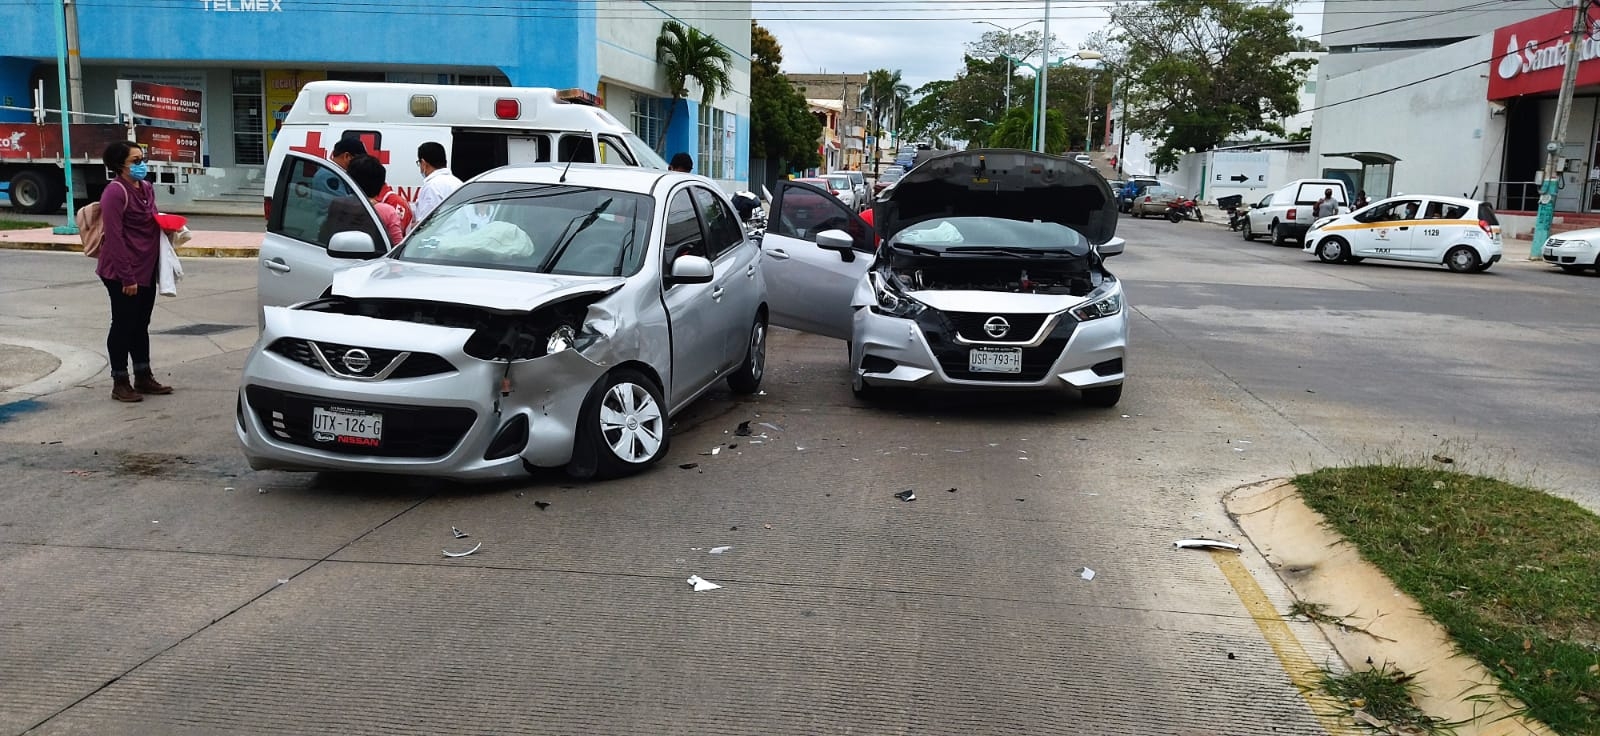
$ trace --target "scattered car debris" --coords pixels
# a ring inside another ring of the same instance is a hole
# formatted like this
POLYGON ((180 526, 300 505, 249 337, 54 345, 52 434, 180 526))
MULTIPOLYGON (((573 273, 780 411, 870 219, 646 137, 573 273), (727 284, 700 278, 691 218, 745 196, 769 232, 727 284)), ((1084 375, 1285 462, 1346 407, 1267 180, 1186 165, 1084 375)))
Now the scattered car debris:
POLYGON ((768 393, 764 390, 760 390, 757 395, 760 396, 764 396, 768 393))
POLYGON ((1450 457, 1440 454, 1433 454, 1432 459, 1436 462, 1442 464, 1453 464, 1455 461, 1450 457))
POLYGON ((516 495, 517 498, 522 498, 525 496, 525 492, 518 492, 516 495))
POLYGON ((1087 581, 1093 580, 1097 573, 1092 569, 1085 567, 1080 570, 1080 577, 1087 581))
POLYGON ((709 554, 723 554, 733 549, 733 546, 729 545, 730 546, 720 546, 714 547, 709 550, 709 554))
POLYGON ((535 501, 535 505, 538 509, 542 511, 546 509, 551 506, 551 502, 541 501, 535 501))
POLYGON ((1197 538, 1176 540, 1173 547, 1183 549, 1218 549, 1238 552, 1242 550, 1241 546, 1233 543, 1217 540, 1197 538))
POLYGON ((62 471, 68 474, 77 477, 88 477, 93 475, 95 471, 76 469, 72 470, 62 471))
POLYGON ((762 422, 757 425, 776 432, 780 432, 784 431, 783 428, 775 424, 768 422, 762 422))
POLYGON ((267 494, 268 490, 264 488, 258 488, 258 494, 267 494))
POLYGON ((278 585, 284 585, 288 583, 289 583, 289 579, 278 579, 277 582, 278 585))
POLYGON ((452 525, 451 532, 454 538, 459 539, 466 538, 470 536, 470 535, 453 526, 452 525))
POLYGON ((226 492, 232 492, 236 490, 234 487, 225 487, 224 490, 226 492))
POLYGON ((699 464, 694 462, 680 464, 678 467, 685 470, 694 469, 699 467, 699 464))
POLYGON ((1226 657, 1230 660, 1235 660, 1236 658, 1235 654, 1231 652, 1229 652, 1226 657))
POLYGON ((750 426, 751 422, 747 420, 740 423, 734 432, 735 436, 746 437, 753 435, 750 426))
POLYGON ((953 487, 948 489, 947 490, 948 493, 956 493, 958 490, 958 488, 953 487))
POLYGON ((468 556, 474 554, 481 548, 482 544, 481 541, 472 548, 463 552, 451 552, 448 550, 442 550, 443 556, 451 558, 456 558, 468 556))
POLYGON ((692 575, 685 581, 692 586, 695 592, 709 591, 719 589, 724 587, 706 580, 697 575, 692 575))
POLYGON ((916 496, 913 490, 910 489, 894 494, 895 497, 905 502, 908 502, 916 500, 916 496))
POLYGON ((773 528, 771 524, 764 524, 764 529, 769 530, 773 528))

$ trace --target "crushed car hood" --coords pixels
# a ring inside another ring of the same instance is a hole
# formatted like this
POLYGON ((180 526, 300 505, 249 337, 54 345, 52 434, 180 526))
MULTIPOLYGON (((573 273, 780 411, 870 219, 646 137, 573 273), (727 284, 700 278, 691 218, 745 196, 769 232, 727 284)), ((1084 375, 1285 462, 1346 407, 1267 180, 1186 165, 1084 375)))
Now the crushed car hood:
POLYGON ((502 311, 531 311, 549 303, 584 294, 609 293, 625 284, 624 277, 596 277, 557 275, 416 263, 385 258, 369 264, 340 271, 335 274, 332 289, 334 295, 360 299, 390 299, 431 301, 475 306, 502 311))
POLYGON ((1063 157, 1015 149, 976 149, 940 155, 915 166, 890 188, 874 206, 874 219, 879 235, 886 241, 910 225, 935 217, 993 217, 1028 221, 1039 220, 1066 225, 1097 245, 1114 237, 1119 215, 1115 199, 1107 181, 1092 168, 1063 157))

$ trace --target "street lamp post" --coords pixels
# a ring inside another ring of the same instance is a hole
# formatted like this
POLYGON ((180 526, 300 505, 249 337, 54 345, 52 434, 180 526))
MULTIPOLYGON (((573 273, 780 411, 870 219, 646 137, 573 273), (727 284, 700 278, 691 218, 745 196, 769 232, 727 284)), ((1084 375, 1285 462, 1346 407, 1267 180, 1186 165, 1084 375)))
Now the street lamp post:
POLYGON ((1025 61, 1007 58, 1019 65, 1034 71, 1034 83, 1033 148, 1036 152, 1045 152, 1045 134, 1047 121, 1044 112, 1046 74, 1044 70, 1052 66, 1061 66, 1070 60, 1097 60, 1104 57, 1101 53, 1090 50, 1081 50, 1069 56, 1059 58, 1049 63, 1047 55, 1042 61, 1047 62, 1037 66, 1025 61))
MULTIPOLYGON (((1002 50, 1001 55, 1008 60, 1008 71, 1005 88, 1006 99, 1005 108, 1008 113, 1012 102, 1012 81, 1014 73, 1013 60, 1009 54, 1002 50)), ((999 25, 988 21, 974 21, 974 23, 990 25, 1002 30, 1007 34, 1006 39, 1008 44, 1014 31, 1033 23, 1040 22, 1036 20, 1031 20, 1024 23, 1008 28, 999 25)), ((1008 45, 1006 52, 1010 50, 1008 45)))

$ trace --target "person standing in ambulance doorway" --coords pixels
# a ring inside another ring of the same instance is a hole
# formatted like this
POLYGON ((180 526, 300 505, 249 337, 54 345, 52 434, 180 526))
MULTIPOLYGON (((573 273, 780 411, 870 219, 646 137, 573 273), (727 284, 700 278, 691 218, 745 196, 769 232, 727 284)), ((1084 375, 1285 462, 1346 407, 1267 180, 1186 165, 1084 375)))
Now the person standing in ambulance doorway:
POLYGON ((96 270, 109 295, 112 319, 107 339, 107 353, 113 381, 112 398, 124 402, 141 402, 144 394, 171 394, 173 389, 156 381, 151 366, 148 328, 155 303, 161 232, 158 222, 154 188, 145 181, 148 171, 143 149, 130 141, 115 141, 106 148, 102 161, 114 179, 104 190, 100 203, 103 237, 96 270), (133 378, 130 382, 128 361, 132 361, 133 378))
POLYGON ((420 223, 446 198, 462 185, 462 181, 451 173, 447 166, 446 154, 442 144, 430 141, 419 145, 417 165, 424 178, 424 182, 418 197, 414 210, 416 223, 420 223))

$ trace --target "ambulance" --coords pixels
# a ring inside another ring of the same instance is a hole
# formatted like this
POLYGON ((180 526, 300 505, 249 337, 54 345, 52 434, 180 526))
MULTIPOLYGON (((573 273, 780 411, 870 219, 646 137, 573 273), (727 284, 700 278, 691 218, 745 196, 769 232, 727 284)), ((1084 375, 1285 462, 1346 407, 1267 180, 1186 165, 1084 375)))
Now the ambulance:
POLYGON ((368 152, 386 166, 387 183, 413 202, 424 180, 416 162, 418 145, 432 141, 445 147, 451 172, 464 181, 485 171, 509 164, 543 162, 607 163, 667 170, 668 164, 644 141, 599 105, 599 99, 586 91, 537 88, 319 81, 306 84, 282 121, 269 156, 265 180, 265 206, 269 214, 288 151, 326 158, 336 142, 347 136, 361 139, 368 152))

